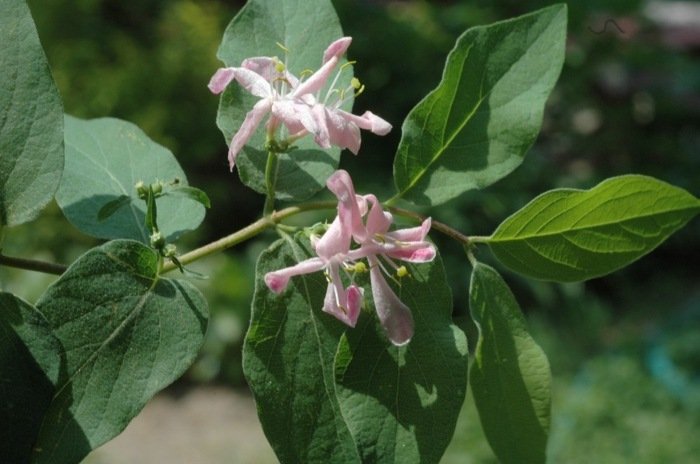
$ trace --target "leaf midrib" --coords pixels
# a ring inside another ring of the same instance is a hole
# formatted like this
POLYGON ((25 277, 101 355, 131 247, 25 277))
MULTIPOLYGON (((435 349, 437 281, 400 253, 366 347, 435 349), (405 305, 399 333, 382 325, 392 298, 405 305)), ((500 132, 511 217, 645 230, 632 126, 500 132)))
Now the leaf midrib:
POLYGON ((620 225, 635 221, 671 213, 682 213, 690 210, 700 211, 700 205, 690 206, 678 209, 672 209, 655 212, 651 214, 644 214, 621 220, 601 222, 595 225, 583 227, 574 227, 566 229, 559 229, 550 231, 540 234, 532 234, 508 236, 504 238, 496 237, 498 230, 490 237, 486 241, 486 243, 503 243, 523 241, 534 239, 546 238, 565 234, 571 232, 575 232, 587 230, 593 230, 606 227, 613 225, 620 225))

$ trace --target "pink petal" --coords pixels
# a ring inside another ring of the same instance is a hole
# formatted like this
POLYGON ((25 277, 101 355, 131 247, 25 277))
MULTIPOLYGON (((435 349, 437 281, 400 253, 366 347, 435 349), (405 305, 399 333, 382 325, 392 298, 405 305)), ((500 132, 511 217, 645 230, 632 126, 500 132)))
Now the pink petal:
POLYGON ((338 215, 321 238, 315 241, 314 248, 317 255, 323 259, 329 260, 334 256, 338 254, 346 254, 349 250, 351 238, 350 231, 344 228, 338 215))
POLYGON ((356 155, 360 149, 361 139, 360 131, 358 126, 344 117, 340 110, 326 108, 326 120, 328 127, 330 142, 334 145, 349 149, 352 153, 356 155))
POLYGON ((248 112, 241 126, 238 131, 234 136, 231 141, 228 154, 228 158, 231 171, 233 169, 237 155, 254 133, 262 119, 270 109, 271 105, 271 100, 264 99, 257 102, 254 106, 252 110, 248 112))
POLYGON ((328 189, 338 197, 338 216, 342 225, 346 231, 356 237, 366 238, 366 231, 362 221, 360 209, 352 180, 347 172, 343 170, 338 170, 330 176, 326 183, 328 189))
POLYGON ((367 234, 371 237, 377 234, 383 234, 387 232, 394 219, 390 213, 384 211, 377 198, 373 195, 365 195, 365 197, 372 205, 367 217, 366 224, 367 234))
POLYGON ((355 285, 351 285, 346 290, 343 286, 339 273, 339 266, 336 264, 328 267, 328 271, 330 278, 324 302, 323 311, 333 315, 338 319, 350 326, 354 327, 360 312, 363 295, 363 290, 355 285))
POLYGON ((267 98, 274 95, 273 89, 268 81, 264 77, 257 73, 248 69, 240 67, 242 68, 233 68, 235 72, 234 76, 236 80, 245 90, 254 95, 261 98, 267 98))
POLYGON ((404 246, 398 246, 394 249, 388 250, 385 249, 383 253, 389 257, 409 262, 418 263, 430 262, 435 258, 436 254, 435 246, 428 242, 412 242, 404 246))
POLYGON ((392 125, 382 118, 369 111, 366 111, 360 116, 338 109, 339 114, 348 121, 353 123, 362 129, 369 130, 378 135, 385 135, 392 130, 392 125))
POLYGON ((344 37, 339 39, 338 39, 329 45, 325 51, 323 57, 323 63, 327 62, 333 57, 340 58, 346 52, 350 45, 352 41, 352 37, 344 37))
POLYGON ((303 130, 316 129, 316 124, 310 110, 307 105, 301 104, 289 99, 277 99, 273 102, 271 111, 277 120, 283 122, 288 129, 291 135, 303 130))
POLYGON ((324 86, 328 78, 338 62, 338 57, 333 56, 306 80, 300 83, 290 95, 294 98, 299 98, 306 94, 314 94, 324 86))
POLYGON ((326 110, 324 105, 320 104, 314 104, 311 111, 316 124, 317 130, 315 133, 314 140, 321 148, 330 148, 331 146, 329 133, 326 118, 326 110))
POLYGON ((390 236, 394 239, 399 241, 408 242, 424 241, 431 227, 431 218, 426 218, 420 226, 416 227, 396 230, 388 234, 390 236))
POLYGON ((264 280, 266 284, 273 292, 278 293, 282 292, 286 287, 290 278, 294 276, 316 272, 324 268, 325 264, 320 258, 311 258, 300 262, 293 266, 267 273, 264 277, 264 280))
POLYGON ((399 346, 407 344, 413 335, 413 319, 410 309, 402 303, 387 283, 382 274, 376 258, 370 256, 370 277, 374 302, 377 315, 389 339, 394 345, 399 346))
POLYGON ((277 66, 279 62, 276 58, 270 57, 255 57, 246 59, 241 63, 241 67, 248 69, 262 76, 267 81, 270 83, 277 79, 285 79, 289 85, 290 89, 294 88, 298 85, 299 81, 294 75, 285 70, 280 73, 277 69, 277 66))
POLYGON ((219 68, 212 77, 208 85, 208 87, 212 93, 219 94, 225 90, 225 89, 235 77, 235 68, 219 68))

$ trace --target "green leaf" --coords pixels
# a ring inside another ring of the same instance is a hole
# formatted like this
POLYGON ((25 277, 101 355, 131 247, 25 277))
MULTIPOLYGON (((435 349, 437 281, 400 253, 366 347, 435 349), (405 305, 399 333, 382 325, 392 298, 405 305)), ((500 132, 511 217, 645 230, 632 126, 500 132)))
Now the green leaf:
POLYGON ((46 292, 37 304, 37 308, 45 315, 65 350, 66 363, 56 385, 56 394, 45 417, 34 458, 36 463, 77 463, 90 451, 120 433, 153 395, 179 377, 193 361, 203 341, 208 315, 206 301, 189 282, 158 278, 159 257, 153 250, 137 242, 121 240, 107 243, 88 252, 77 260, 46 292))
POLYGON ((62 350, 58 341, 53 335, 48 323, 42 314, 29 304, 9 293, 0 293, 0 454, 3 462, 12 463, 29 462, 33 446, 38 435, 42 419, 54 393, 54 384, 58 378, 62 350))
MULTIPOLYGON (((441 260, 437 258, 433 263, 410 266, 410 278, 403 277, 397 294, 411 310, 415 321, 415 333, 409 344, 398 348, 388 341, 374 313, 373 304, 361 315, 356 328, 348 331, 341 341, 336 358, 337 386, 341 409, 360 451, 363 462, 382 463, 438 463, 451 439, 466 392, 468 360, 467 342, 464 333, 451 322, 452 298, 441 260)), ((368 287, 364 294, 371 294, 368 287)))
POLYGON ((484 432, 499 461, 505 464, 531 464, 544 463, 550 420, 551 388, 551 375, 546 355, 528 333, 523 315, 511 291, 497 272, 487 265, 477 263, 472 274, 470 288, 470 308, 472 317, 479 329, 479 338, 470 374, 470 383, 484 432))
POLYGON ((24 0, 0 0, 0 93, 0 225, 16 225, 32 220, 52 198, 59 184, 64 162, 63 131, 63 110, 61 100, 53 80, 29 10, 24 0))
POLYGON ((152 187, 150 185, 147 190, 146 198, 145 200, 146 204, 146 208, 145 225, 147 229, 151 235, 158 231, 157 212, 156 197, 152 187))
POLYGON ((167 191, 164 195, 169 195, 185 197, 195 201, 201 204, 207 208, 211 208, 211 203, 209 198, 207 194, 203 191, 199 189, 194 187, 182 186, 177 186, 167 191))
MULTIPOLYGON (((279 56, 287 65, 287 69, 297 77, 305 70, 315 70, 320 67, 323 53, 331 42, 344 36, 331 1, 323 0, 249 0, 227 27, 217 56, 228 66, 238 67, 245 58, 259 56, 279 56), (278 44, 282 44, 289 52, 284 51, 278 44)), ((279 156, 276 190, 278 200, 303 200, 324 188, 326 179, 337 169, 341 149, 335 148, 321 150, 313 141, 310 135, 293 143, 299 148, 279 156)), ((237 158, 236 164, 242 183, 260 193, 266 194, 265 173, 267 154, 264 148, 265 133, 263 120, 258 130, 237 158)), ((238 130, 246 115, 258 100, 233 82, 222 95, 216 123, 224 135, 227 145, 238 130)), ((346 66, 336 84, 336 88, 347 88, 353 76, 352 67, 346 66)), ((352 98, 342 106, 348 111, 352 106, 352 98)), ((321 90, 321 96, 325 95, 326 90, 321 90)))
MULTIPOLYGON (((167 182, 178 178, 180 185, 187 185, 186 176, 170 151, 149 139, 141 130, 131 123, 111 118, 82 120, 66 115, 65 122, 66 161, 64 174, 56 198, 59 205, 70 222, 84 233, 101 238, 129 238, 149 243, 149 232, 145 225, 146 204, 136 193, 135 185, 139 180, 149 185, 159 180, 167 182), (104 220, 99 220, 99 212, 107 205, 124 196, 132 198, 129 206, 120 208, 104 220)), ((203 219, 205 211, 202 205, 188 198, 169 196, 158 199, 158 227, 169 242, 186 231, 195 229, 203 219)))
POLYGON ((567 9, 565 5, 558 4, 518 18, 466 30, 448 56, 441 83, 411 111, 402 127, 402 136, 394 163, 394 174, 398 195, 418 204, 440 204, 469 190, 483 188, 504 177, 521 164, 527 151, 536 138, 541 126, 545 102, 559 75, 564 58, 567 9))
POLYGON ((265 273, 292 265, 311 256, 308 240, 278 240, 261 255, 257 264, 255 293, 253 301, 251 322, 243 347, 243 368, 256 402, 263 429, 281 463, 361 463, 353 439, 342 415, 335 391, 333 362, 339 339, 346 326, 321 310, 328 283, 321 272, 295 277, 290 281, 288 289, 280 295, 273 294, 262 281, 265 273))
POLYGON ((501 224, 487 242, 498 259, 512 270, 534 278, 566 282, 584 280, 610 273, 630 263, 651 251, 700 212, 700 201, 686 191, 653 178, 639 175, 627 175, 606 180, 590 190, 558 189, 547 192, 537 197, 501 224))
POLYGON ((128 204, 132 201, 132 197, 125 195, 121 195, 114 200, 110 201, 102 206, 98 212, 98 221, 103 221, 108 218, 112 215, 118 210, 122 207, 128 204))

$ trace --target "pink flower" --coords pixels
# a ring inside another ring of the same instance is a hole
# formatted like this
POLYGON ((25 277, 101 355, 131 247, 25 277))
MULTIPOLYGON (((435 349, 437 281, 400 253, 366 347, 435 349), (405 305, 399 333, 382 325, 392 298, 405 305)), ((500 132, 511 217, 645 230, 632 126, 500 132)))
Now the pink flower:
POLYGON ((279 293, 285 288, 289 280, 293 276, 324 270, 329 282, 323 309, 354 328, 358 316, 363 295, 361 288, 354 284, 352 275, 348 288, 343 286, 340 270, 360 272, 367 269, 361 260, 366 258, 369 266, 371 288, 377 315, 391 342, 398 346, 408 343, 413 335, 413 320, 410 309, 399 299, 387 282, 383 274, 391 275, 386 266, 391 268, 400 276, 407 274, 405 267, 397 265, 395 260, 417 263, 433 261, 436 253, 434 246, 425 240, 432 222, 428 218, 418 227, 389 231, 393 218, 391 214, 383 210, 375 195, 357 196, 351 179, 346 171, 338 170, 327 180, 327 187, 338 197, 338 215, 323 236, 312 243, 317 256, 301 262, 293 266, 266 274, 265 282, 272 291, 279 293), (350 249, 353 240, 359 247, 350 249))
MULTIPOLYGON (((393 220, 392 214, 383 210, 375 195, 365 195, 362 199, 365 211, 370 206, 363 225, 361 217, 355 216, 351 221, 353 238, 360 247, 349 252, 346 257, 353 261, 366 258, 369 264, 372 293, 377 315, 389 339, 398 346, 408 343, 413 335, 413 319, 409 308, 401 302, 386 281, 382 272, 391 275, 382 262, 386 263, 399 274, 407 271, 395 263, 396 259, 409 262, 419 263, 432 261, 436 254, 434 246, 425 240, 431 225, 430 217, 417 227, 388 232, 393 220)), ((339 169, 328 181, 329 188, 339 198, 339 212, 342 204, 354 195, 354 189, 348 173, 339 169)), ((360 215, 360 202, 357 207, 351 209, 353 215, 360 215)))
MULTIPOLYGON (((324 149, 333 145, 349 149, 357 155, 360 145, 360 129, 365 129, 384 136, 392 127, 388 122, 368 111, 359 117, 343 110, 339 107, 361 87, 355 78, 351 88, 343 90, 331 89, 327 94, 323 103, 319 102, 315 94, 323 87, 351 43, 351 37, 344 37, 331 43, 324 53, 322 66, 307 79, 303 81, 288 72, 285 65, 275 57, 255 57, 244 60, 240 67, 219 68, 209 82, 209 89, 216 94, 223 92, 228 85, 235 80, 247 91, 260 99, 247 114, 240 128, 231 140, 228 156, 231 170, 233 169, 237 155, 252 136, 266 115, 270 115, 266 124, 268 140, 274 140, 277 129, 283 124, 287 130, 287 145, 309 133, 313 134, 315 142, 324 149), (334 95, 339 96, 334 103, 327 105, 329 98, 334 95)), ((335 84, 340 73, 338 73, 331 87, 335 84)))
POLYGON ((317 256, 303 261, 293 266, 268 273, 263 277, 266 284, 274 293, 279 293, 285 289, 290 278, 294 276, 316 272, 323 270, 329 282, 324 300, 323 311, 333 315, 349 326, 354 327, 360 312, 364 290, 354 284, 344 287, 340 273, 340 268, 346 268, 351 266, 347 257, 350 248, 352 237, 352 213, 349 214, 339 206, 339 214, 321 238, 311 242, 317 256))

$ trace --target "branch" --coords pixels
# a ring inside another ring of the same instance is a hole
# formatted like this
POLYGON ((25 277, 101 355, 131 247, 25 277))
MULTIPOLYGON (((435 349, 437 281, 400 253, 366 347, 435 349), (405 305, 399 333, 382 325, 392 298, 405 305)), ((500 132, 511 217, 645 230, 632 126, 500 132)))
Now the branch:
POLYGON ((41 272, 49 274, 60 275, 66 271, 68 267, 61 264, 36 260, 12 257, 0 254, 0 265, 33 271, 41 272))

